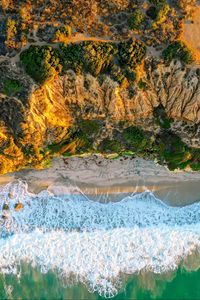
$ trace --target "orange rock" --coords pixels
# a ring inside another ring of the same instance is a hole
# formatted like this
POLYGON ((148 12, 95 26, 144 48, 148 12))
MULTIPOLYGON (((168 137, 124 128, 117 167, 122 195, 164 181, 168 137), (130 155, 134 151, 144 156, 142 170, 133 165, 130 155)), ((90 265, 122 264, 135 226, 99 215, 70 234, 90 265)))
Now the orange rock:
POLYGON ((24 205, 21 203, 19 202, 15 204, 15 210, 18 211, 22 209, 23 209, 24 205))

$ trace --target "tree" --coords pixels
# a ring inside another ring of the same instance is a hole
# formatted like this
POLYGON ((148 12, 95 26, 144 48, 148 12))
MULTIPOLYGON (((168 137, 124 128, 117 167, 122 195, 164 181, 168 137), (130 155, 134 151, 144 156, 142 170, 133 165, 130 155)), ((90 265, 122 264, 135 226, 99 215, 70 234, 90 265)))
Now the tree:
POLYGON ((35 46, 31 45, 28 49, 21 53, 20 58, 21 61, 26 71, 33 79, 39 83, 43 83, 47 80, 60 73, 62 69, 61 60, 58 50, 53 48, 49 46, 35 46))
POLYGON ((145 16, 144 15, 141 11, 140 9, 136 9, 129 17, 128 20, 128 24, 131 29, 135 30, 139 30, 143 24, 145 20, 145 16))
POLYGON ((166 3, 166 0, 149 0, 149 2, 150 2, 156 6, 158 6, 162 5, 166 3))
POLYGON ((68 25, 64 25, 66 26, 63 26, 56 30, 55 35, 55 40, 63 42, 61 41, 63 41, 67 38, 65 37, 70 37, 72 34, 72 28, 68 25))
POLYGON ((113 59, 113 57, 117 52, 117 47, 112 43, 92 42, 84 42, 83 45, 84 58, 85 66, 85 70, 90 72, 93 76, 97 76, 108 67, 113 59))
POLYGON ((79 44, 70 44, 68 45, 62 44, 60 48, 61 48, 63 56, 64 64, 65 69, 72 69, 77 73, 81 73, 82 71, 89 72, 94 76, 98 76, 104 70, 109 66, 114 56, 117 52, 117 48, 114 44, 110 43, 96 42, 87 41, 79 44))
POLYGON ((130 67, 131 69, 135 69, 136 66, 141 63, 145 56, 146 52, 146 47, 142 41, 135 39, 130 39, 130 40, 125 42, 121 42, 119 45, 119 61, 122 66, 130 67))
POLYGON ((193 60, 192 54, 190 50, 188 48, 183 42, 179 41, 174 41, 176 42, 171 43, 163 52, 162 54, 165 61, 170 61, 173 59, 178 59, 184 63, 186 63, 187 64, 192 62, 193 60))
POLYGON ((62 52, 63 63, 64 65, 64 70, 72 69, 73 70, 77 73, 81 73, 82 72, 84 63, 83 58, 83 52, 82 45, 80 44, 70 44, 64 45, 66 44, 61 44, 60 48, 62 52))
POLYGON ((166 21, 167 15, 168 14, 170 10, 170 6, 167 4, 165 4, 161 6, 157 9, 157 15, 154 22, 153 22, 152 26, 155 30, 157 27, 157 26, 165 22, 166 21))
POLYGON ((145 14, 153 20, 155 20, 156 19, 158 14, 158 10, 157 7, 153 6, 150 6, 146 12, 147 13, 145 14))
POLYGON ((8 18, 6 24, 6 46, 9 48, 15 47, 15 37, 17 33, 16 21, 10 18, 8 18))

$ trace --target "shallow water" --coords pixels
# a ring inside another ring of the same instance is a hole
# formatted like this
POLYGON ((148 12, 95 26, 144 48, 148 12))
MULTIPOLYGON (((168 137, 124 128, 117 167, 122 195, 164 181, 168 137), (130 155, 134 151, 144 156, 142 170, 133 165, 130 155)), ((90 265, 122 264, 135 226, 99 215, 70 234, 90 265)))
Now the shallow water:
POLYGON ((0 225, 0 248, 1 298, 50 299, 98 299, 98 297, 111 297, 115 296, 119 299, 169 299, 173 289, 175 289, 172 299, 189 299, 199 299, 200 295, 197 285, 200 272, 200 202, 180 208, 167 206, 158 199, 149 191, 128 197, 117 203, 100 203, 91 201, 74 186, 70 186, 68 195, 55 196, 45 191, 37 195, 28 193, 26 184, 19 181, 0 188, 0 210, 1 214, 0 225), (19 201, 24 207, 16 212, 16 205, 19 201))
MULTIPOLYGON (((82 284, 73 284, 73 281, 67 283, 67 287, 65 281, 60 279, 54 272, 48 272, 47 274, 43 274, 38 270, 33 268, 30 266, 22 266, 21 276, 19 277, 12 275, 0 276, 0 299, 46 299, 50 300, 54 299, 81 300, 100 300, 105 298, 100 296, 97 292, 89 292, 87 288, 82 284)), ((200 279, 200 270, 191 272, 187 272, 179 268, 178 270, 172 273, 162 275, 146 274, 131 276, 127 279, 123 289, 119 291, 118 295, 112 298, 116 300, 146 300, 150 299, 161 300, 177 300, 200 299, 200 287, 199 283, 200 279)))

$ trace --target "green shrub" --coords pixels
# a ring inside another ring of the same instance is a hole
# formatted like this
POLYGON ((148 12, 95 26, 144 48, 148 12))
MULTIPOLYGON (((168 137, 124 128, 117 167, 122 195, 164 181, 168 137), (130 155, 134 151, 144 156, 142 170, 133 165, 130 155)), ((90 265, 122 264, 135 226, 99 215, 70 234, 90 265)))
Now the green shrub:
POLYGON ((83 72, 88 72, 94 76, 97 76, 106 72, 110 74, 112 78, 117 81, 121 84, 128 79, 133 81, 135 78, 135 67, 140 64, 145 56, 146 52, 146 48, 144 44, 140 41, 135 39, 131 39, 125 42, 121 42, 118 46, 114 43, 100 42, 94 42, 86 41, 79 44, 67 44, 69 45, 62 44, 60 47, 62 53, 62 57, 64 66, 64 70, 71 69, 79 74, 83 72))
POLYGON ((121 141, 116 140, 112 140, 108 138, 104 139, 100 144, 99 147, 98 147, 100 151, 107 153, 120 153, 122 150, 122 146, 120 142, 121 141))
POLYGON ((90 151, 94 150, 93 149, 93 144, 98 134, 101 127, 99 122, 95 120, 80 120, 76 125, 71 135, 71 140, 77 140, 79 141, 79 145, 77 148, 78 153, 82 153, 90 151))
POLYGON ((60 47, 60 48, 62 52, 62 56, 65 70, 70 69, 74 70, 77 73, 81 73, 83 69, 84 63, 83 56, 83 52, 82 45, 80 44, 67 44, 69 45, 62 44, 60 47))
POLYGON ((61 39, 59 38, 64 35, 64 36, 69 37, 71 36, 72 32, 72 30, 70 26, 68 25, 64 25, 66 26, 63 26, 56 30, 55 35, 55 39, 57 40, 61 39))
POLYGON ((200 171, 200 149, 192 149, 191 154, 192 152, 192 156, 190 165, 193 171, 200 171))
POLYGON ((100 129, 100 127, 101 127, 99 122, 95 120, 81 120, 78 124, 79 129, 86 135, 90 137, 97 134, 100 129))
POLYGON ((164 131, 161 136, 157 137, 157 142, 159 146, 158 153, 161 159, 161 162, 166 162, 169 168, 169 169, 173 170, 177 168, 185 168, 189 162, 190 156, 189 158, 190 151, 189 147, 182 141, 180 137, 173 133, 169 131, 168 132, 164 131))
POLYGON ((137 151, 144 150, 145 148, 148 144, 148 139, 143 130, 138 127, 133 126, 126 128, 123 132, 123 136, 127 145, 132 147, 137 151))
POLYGON ((141 79, 138 81, 138 88, 141 90, 145 90, 143 91, 147 90, 148 86, 148 84, 144 81, 141 79))
POLYGON ((118 49, 119 47, 119 61, 121 65, 135 69, 136 65, 141 64, 141 63, 144 58, 146 54, 146 47, 142 41, 134 39, 130 39, 129 41, 123 42, 120 43, 118 49))
POLYGON ((183 42, 179 41, 176 41, 171 44, 164 50, 162 54, 165 61, 170 61, 173 59, 178 59, 184 63, 186 63, 187 64, 192 62, 193 60, 192 54, 191 52, 183 42))
POLYGON ((18 93, 22 91, 23 87, 21 83, 17 80, 13 79, 8 79, 4 82, 3 93, 6 94, 8 96, 14 96, 18 93))
POLYGON ((144 23, 145 19, 145 17, 143 13, 142 13, 140 9, 136 9, 129 17, 128 20, 128 24, 131 29, 135 30, 139 30, 144 23))
POLYGON ((83 45, 84 57, 85 67, 86 71, 90 72, 92 75, 97 76, 102 72, 108 68, 110 64, 113 59, 113 57, 117 52, 117 48, 113 43, 91 42, 84 42, 83 45))
POLYGON ((161 105, 157 106, 159 107, 154 108, 154 112, 153 112, 156 123, 162 128, 165 129, 170 129, 171 125, 172 119, 168 118, 168 117, 163 106, 161 105))
POLYGON ((62 68, 60 56, 58 50, 53 48, 49 46, 41 46, 43 47, 31 45, 28 50, 26 50, 20 54, 20 59, 27 73, 36 81, 41 84, 48 80, 57 74, 61 72, 62 68))
POLYGON ((136 72, 134 71, 129 67, 127 67, 126 69, 125 67, 125 73, 124 71, 126 78, 130 81, 135 81, 136 77, 136 72))
POLYGON ((91 73, 94 76, 98 76, 102 72, 106 70, 113 60, 113 56, 117 53, 117 47, 113 43, 93 42, 87 41, 79 44, 61 45, 61 49, 63 53, 63 56, 65 69, 73 69, 75 72, 80 73, 83 71, 91 73))
POLYGON ((149 0, 149 2, 156 6, 158 6, 166 3, 166 0, 149 0))
POLYGON ((122 84, 126 79, 126 77, 123 70, 118 66, 114 64, 110 67, 110 68, 109 72, 111 77, 120 84, 122 84))
POLYGON ((158 14, 158 10, 157 7, 153 6, 150 6, 146 12, 147 13, 145 14, 153 20, 155 20, 156 19, 158 14))
POLYGON ((166 21, 167 17, 167 13, 168 14, 170 10, 170 6, 167 4, 165 4, 161 6, 157 9, 157 15, 155 20, 152 25, 152 28, 156 29, 158 26, 159 25, 166 21))

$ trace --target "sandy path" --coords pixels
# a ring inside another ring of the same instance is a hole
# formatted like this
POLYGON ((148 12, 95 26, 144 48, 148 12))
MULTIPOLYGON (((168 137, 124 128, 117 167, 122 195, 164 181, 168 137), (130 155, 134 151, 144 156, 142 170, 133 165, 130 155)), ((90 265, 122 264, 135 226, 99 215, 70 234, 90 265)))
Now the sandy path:
MULTIPOLYGON (((20 55, 24 50, 28 49, 31 45, 42 46, 50 46, 53 48, 58 49, 59 47, 59 42, 52 43, 48 43, 44 41, 40 41, 35 34, 34 38, 35 42, 33 43, 27 42, 26 46, 22 47, 20 51, 20 52, 10 59, 12 62, 13 63, 18 63, 20 60, 20 55)), ((106 42, 119 42, 109 39, 102 39, 102 38, 86 36, 86 35, 78 33, 78 34, 75 35, 65 39, 65 43, 79 43, 85 41, 106 42)))

